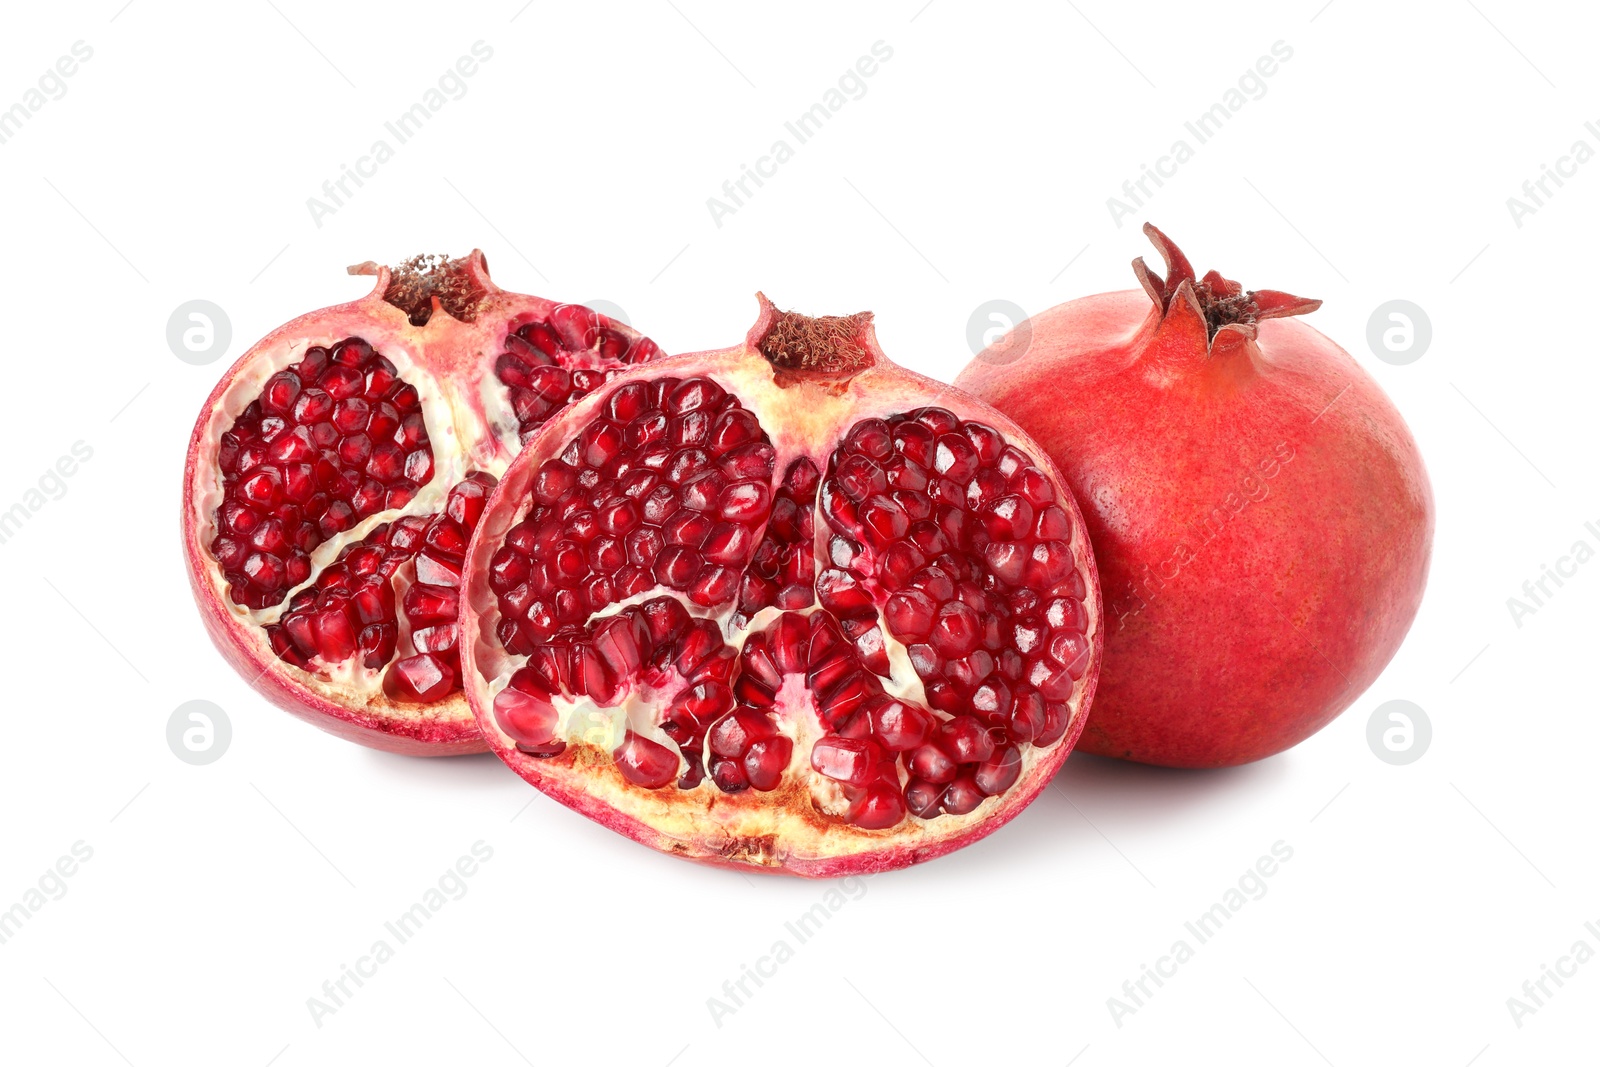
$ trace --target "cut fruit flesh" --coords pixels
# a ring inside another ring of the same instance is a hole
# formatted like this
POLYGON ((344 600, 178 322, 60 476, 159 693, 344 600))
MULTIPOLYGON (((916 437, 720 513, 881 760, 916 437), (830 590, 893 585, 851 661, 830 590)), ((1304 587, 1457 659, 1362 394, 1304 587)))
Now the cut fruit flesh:
POLYGON ((377 275, 374 291, 360 300, 303 316, 271 334, 241 357, 212 394, 194 431, 186 477, 184 524, 193 585, 211 636, 238 669, 277 704, 347 738, 416 755, 484 750, 460 687, 457 610, 466 547, 497 477, 520 447, 550 415, 631 365, 660 354, 653 342, 587 308, 506 292, 492 284, 479 252, 459 260, 415 262, 393 272, 367 264, 351 272, 377 275))
POLYGON ((983 835, 1021 809, 1065 757, 1091 694, 1099 656, 1099 596, 1075 504, 1026 438, 1001 416, 882 360, 865 319, 820 321, 853 323, 857 366, 787 366, 768 351, 783 329, 817 332, 810 321, 763 305, 763 318, 741 348, 673 358, 617 379, 551 422, 506 474, 471 550, 465 617, 467 690, 492 747, 527 779, 579 810, 657 848, 701 859, 821 874, 906 865, 983 835))

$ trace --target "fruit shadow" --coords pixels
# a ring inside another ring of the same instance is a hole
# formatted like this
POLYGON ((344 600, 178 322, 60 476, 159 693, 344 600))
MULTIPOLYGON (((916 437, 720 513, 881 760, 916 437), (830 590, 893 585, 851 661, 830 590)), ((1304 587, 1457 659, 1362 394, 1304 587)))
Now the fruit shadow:
POLYGON ((373 749, 362 749, 372 773, 386 783, 392 783, 399 789, 415 789, 420 781, 442 791, 468 790, 516 793, 518 788, 531 789, 495 755, 490 752, 444 757, 422 757, 396 754, 373 749))
POLYGON ((1203 770, 1162 768, 1080 753, 1071 755, 1060 771, 1022 814, 984 841, 941 862, 960 862, 963 855, 972 854, 970 862, 1023 869, 1037 867, 1041 851, 1074 854, 1113 848, 1135 867, 1160 867, 1171 842, 1199 833, 1222 818, 1225 812, 1267 803, 1291 776, 1290 758, 1282 755, 1239 767, 1203 770))
MULTIPOLYGON (((1225 811, 1266 803, 1291 776, 1291 755, 1285 754, 1239 767, 1203 770, 1162 768, 1076 752, 1024 812, 986 839, 936 861, 941 869, 972 867, 972 877, 988 883, 995 869, 1037 870, 1043 855, 1072 856, 1112 848, 1144 875, 1161 868, 1170 843, 1219 820, 1225 811)), ((444 794, 470 793, 512 802, 532 795, 533 790, 491 753, 441 758, 412 757, 366 749, 362 751, 374 775, 400 789, 415 790, 420 781, 444 794)), ((805 883, 752 870, 744 880, 753 886, 791 889, 805 883)), ((926 864, 886 874, 891 879, 920 879, 930 865, 926 864)), ((703 868, 706 877, 718 881, 729 872, 703 868)))
POLYGON ((1236 767, 1204 769, 1187 769, 1160 767, 1084 753, 1072 753, 1036 803, 1073 811, 1075 806, 1090 815, 1101 814, 1114 817, 1122 828, 1137 831, 1150 828, 1167 829, 1173 822, 1185 819, 1205 820, 1219 808, 1258 798, 1289 777, 1289 759, 1275 757, 1236 767))

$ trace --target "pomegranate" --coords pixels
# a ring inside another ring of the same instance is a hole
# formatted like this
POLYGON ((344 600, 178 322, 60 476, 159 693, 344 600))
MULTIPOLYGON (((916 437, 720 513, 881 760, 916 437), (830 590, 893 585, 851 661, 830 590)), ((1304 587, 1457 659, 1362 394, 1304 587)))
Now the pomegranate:
POLYGON ((815 318, 776 310, 762 296, 759 319, 740 346, 661 360, 622 375, 551 419, 504 474, 469 548, 462 615, 464 685, 489 745, 526 780, 566 805, 644 844, 696 860, 822 876, 896 868, 938 856, 994 831, 1034 797, 1065 758, 1083 724, 1101 655, 1098 586, 1078 509, 1047 458, 1009 419, 954 390, 893 365, 878 348, 868 314, 815 318))
POLYGON ((1051 452, 1085 511, 1108 607, 1106 668, 1082 746, 1085 751, 1167 766, 1206 767, 1242 764, 1280 752, 1321 729, 1371 684, 1396 651, 1418 609, 1427 574, 1434 518, 1430 485, 1414 440, 1388 399, 1347 353, 1314 329, 1291 319, 1321 304, 1276 291, 1247 291, 1213 271, 1198 279, 1186 258, 1159 230, 1145 226, 1167 265, 1164 279, 1135 259, 1133 270, 1144 288, 1074 300, 1034 317, 969 364, 957 383, 1009 413, 1051 452), (1024 330, 1032 334, 1024 355, 1012 363, 1024 330))
POLYGON ((296 318, 255 344, 229 369, 206 401, 191 436, 184 481, 183 535, 192 588, 210 636, 233 666, 274 703, 341 736, 393 752, 447 754, 485 750, 461 690, 457 637, 458 597, 466 546, 498 475, 527 438, 555 412, 629 366, 660 354, 653 342, 587 308, 506 292, 492 283, 482 254, 462 258, 420 257, 392 270, 365 263, 349 271, 377 277, 370 295, 296 318))

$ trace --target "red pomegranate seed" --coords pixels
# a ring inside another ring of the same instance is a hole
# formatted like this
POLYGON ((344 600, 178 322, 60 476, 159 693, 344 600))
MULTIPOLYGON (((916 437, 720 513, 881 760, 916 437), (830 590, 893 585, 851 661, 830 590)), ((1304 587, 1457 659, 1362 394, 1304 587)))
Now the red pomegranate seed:
POLYGON ((391 683, 396 695, 403 699, 425 702, 434 702, 449 694, 455 683, 454 672, 436 654, 424 653, 396 660, 391 666, 386 679, 391 683))
POLYGON ((679 775, 679 758, 677 754, 656 742, 628 731, 622 744, 611 754, 621 775, 634 784, 647 789, 660 788, 672 783, 679 775))
POLYGON ((777 733, 776 727, 768 716, 751 710, 739 708, 713 725, 709 735, 711 752, 726 757, 738 757, 746 753, 753 742, 774 737, 777 733))
POLYGON ((544 745, 553 740, 558 720, 556 712, 548 697, 530 693, 509 686, 496 695, 493 704, 496 720, 500 727, 518 743, 525 745, 544 745))
POLYGON ((899 752, 911 750, 921 745, 932 727, 932 718, 924 711, 898 700, 888 700, 874 707, 870 713, 873 733, 882 744, 892 751, 899 752))
POLYGON ((759 791, 770 791, 778 787, 783 773, 790 761, 793 745, 789 737, 779 736, 753 742, 745 753, 743 764, 750 786, 759 791))
POLYGON ((915 641, 928 636, 932 631, 938 608, 932 598, 920 590, 912 589, 889 597, 884 610, 891 632, 899 639, 905 642, 915 641))
POLYGON ((404 599, 404 610, 407 618, 414 623, 439 622, 455 622, 458 608, 458 596, 456 590, 445 587, 418 584, 411 587, 406 593, 404 599))
POLYGON ((891 828, 903 821, 906 813, 906 805, 897 784, 881 781, 873 783, 851 807, 848 816, 849 821, 860 828, 871 830, 891 828))
POLYGON ((958 772, 958 764, 935 744, 924 744, 913 751, 907 761, 907 768, 915 776, 937 784, 943 784, 952 781, 958 772))
POLYGON ((733 758, 721 758, 712 761, 711 777, 716 786, 724 793, 735 794, 749 788, 750 784, 741 759, 733 758))
POLYGON ((969 715, 960 715, 940 725, 938 733, 938 746, 957 763, 983 762, 993 754, 994 746, 986 728, 975 718, 969 715))
POLYGON ((810 758, 813 769, 825 776, 846 785, 864 788, 872 779, 882 752, 871 741, 829 736, 823 736, 813 746, 810 758))
POLYGON ((906 805, 911 814, 924 819, 931 819, 940 815, 940 805, 944 791, 944 786, 913 778, 907 785, 904 793, 906 805))
POLYGON ((945 788, 941 803, 945 812, 952 815, 965 815, 976 809, 986 796, 975 782, 972 773, 968 772, 959 777, 945 788))
POLYGON ((995 750, 993 754, 979 765, 975 771, 973 779, 978 790, 987 796, 999 795, 1012 787, 1020 776, 1022 768, 1022 757, 1018 749, 1008 745, 995 750))

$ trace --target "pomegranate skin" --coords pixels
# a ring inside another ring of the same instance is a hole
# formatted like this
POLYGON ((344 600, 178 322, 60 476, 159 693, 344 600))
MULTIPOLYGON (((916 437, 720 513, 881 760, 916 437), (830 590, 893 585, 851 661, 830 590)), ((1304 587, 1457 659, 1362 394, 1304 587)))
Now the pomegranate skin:
POLYGON ((956 383, 1007 413, 1050 453, 1083 509, 1100 575, 1108 620, 1104 667, 1080 750, 1152 764, 1188 768, 1232 766, 1264 758, 1297 744, 1330 722, 1373 682, 1397 650, 1419 607, 1427 576, 1434 522, 1431 488, 1417 446, 1395 407, 1348 353, 1315 329, 1283 316, 1315 309, 1316 303, 1273 292, 1245 293, 1213 272, 1197 282, 1183 255, 1152 227, 1145 228, 1169 262, 1165 280, 1134 264, 1146 289, 1096 295, 1057 306, 1029 320, 1030 342, 1020 360, 1001 362, 1009 336, 968 365, 956 383))

